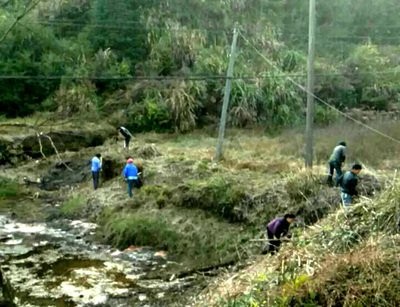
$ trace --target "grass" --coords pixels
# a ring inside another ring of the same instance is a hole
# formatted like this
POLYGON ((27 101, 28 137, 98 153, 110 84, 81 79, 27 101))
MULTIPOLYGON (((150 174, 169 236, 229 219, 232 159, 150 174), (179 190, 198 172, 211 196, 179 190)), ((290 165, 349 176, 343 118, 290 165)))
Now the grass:
POLYGON ((81 216, 87 202, 87 200, 83 197, 79 195, 78 196, 74 196, 63 203, 61 207, 61 211, 62 215, 68 218, 78 218, 81 216))
POLYGON ((19 193, 19 187, 17 182, 4 178, 0 177, 0 200, 2 199, 13 198, 17 197, 19 193))
POLYGON ((276 257, 264 259, 256 266, 263 269, 257 273, 265 272, 262 278, 254 276, 249 286, 240 290, 247 293, 221 302, 225 306, 246 306, 251 303, 255 306, 395 306, 400 304, 399 285, 398 280, 400 276, 398 256, 400 239, 399 234, 400 208, 398 204, 400 197, 400 184, 392 184, 375 200, 365 200, 346 211, 341 210, 331 214, 284 247, 276 257))
POLYGON ((241 244, 249 241, 254 234, 249 229, 243 230, 232 225, 228 225, 203 211, 194 209, 180 209, 173 207, 160 210, 141 209, 133 210, 126 209, 122 211, 109 209, 104 212, 101 218, 101 234, 107 242, 122 249, 131 245, 142 246, 151 246, 157 249, 167 250, 173 258, 183 262, 189 267, 196 268, 224 263, 244 257, 249 251, 241 244))
MULTIPOLYGON (((354 161, 360 161, 364 164, 372 167, 387 168, 387 160, 392 161, 400 150, 400 144, 375 133, 354 123, 343 120, 336 123, 325 128, 316 129, 315 134, 315 158, 317 164, 326 164, 333 148, 338 142, 343 140, 347 142, 348 148, 348 155, 347 164, 351 164, 354 161)), ((299 157, 303 157, 304 143, 302 134, 296 130, 284 132, 279 138, 283 142, 279 152, 292 155, 299 157)), ((376 120, 367 123, 372 127, 400 141, 400 122, 392 120, 382 121, 376 120)))

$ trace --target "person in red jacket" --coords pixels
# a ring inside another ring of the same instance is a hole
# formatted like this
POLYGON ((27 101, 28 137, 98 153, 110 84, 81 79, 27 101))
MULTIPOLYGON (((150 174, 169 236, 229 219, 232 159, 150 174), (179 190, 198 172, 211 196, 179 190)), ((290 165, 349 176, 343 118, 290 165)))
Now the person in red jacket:
POLYGON ((278 250, 281 243, 281 238, 289 235, 289 229, 290 225, 295 221, 296 215, 290 213, 283 216, 285 217, 277 218, 273 219, 272 221, 268 223, 266 231, 266 235, 268 239, 267 243, 263 250, 262 254, 266 254, 269 252, 274 253, 278 250))

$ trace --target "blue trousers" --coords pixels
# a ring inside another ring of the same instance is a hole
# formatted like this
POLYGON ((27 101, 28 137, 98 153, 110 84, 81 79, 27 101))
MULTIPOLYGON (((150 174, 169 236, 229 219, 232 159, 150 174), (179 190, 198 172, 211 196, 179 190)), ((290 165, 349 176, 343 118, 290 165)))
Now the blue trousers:
POLYGON ((352 203, 352 196, 349 194, 342 192, 341 191, 342 206, 343 204, 344 208, 348 208, 352 203))
POLYGON ((135 188, 136 183, 136 179, 127 179, 127 183, 128 193, 129 197, 133 197, 133 191, 132 193, 134 186, 135 188))

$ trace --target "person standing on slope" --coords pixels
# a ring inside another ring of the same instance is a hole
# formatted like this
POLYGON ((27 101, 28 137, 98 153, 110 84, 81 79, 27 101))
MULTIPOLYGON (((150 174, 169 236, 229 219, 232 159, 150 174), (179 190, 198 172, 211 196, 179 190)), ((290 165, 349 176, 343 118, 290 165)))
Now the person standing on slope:
POLYGON ((328 177, 327 182, 329 185, 333 185, 333 176, 335 170, 336 172, 336 176, 335 180, 336 186, 339 186, 343 175, 342 168, 343 163, 345 162, 346 156, 346 142, 342 141, 338 143, 338 144, 334 149, 330 157, 329 162, 329 173, 328 177))
POLYGON ((133 162, 133 158, 129 158, 125 167, 124 166, 123 175, 124 176, 126 183, 127 181, 128 193, 129 197, 132 197, 133 195, 132 191, 135 186, 137 185, 138 175, 138 170, 136 166, 133 162))
POLYGON ((96 190, 97 189, 99 185, 99 181, 100 173, 102 167, 101 154, 97 154, 92 158, 91 163, 91 167, 93 182, 94 190, 96 190))
POLYGON ((122 126, 121 126, 116 129, 120 132, 119 133, 124 137, 124 149, 130 150, 129 149, 129 145, 130 141, 133 136, 128 129, 122 126))

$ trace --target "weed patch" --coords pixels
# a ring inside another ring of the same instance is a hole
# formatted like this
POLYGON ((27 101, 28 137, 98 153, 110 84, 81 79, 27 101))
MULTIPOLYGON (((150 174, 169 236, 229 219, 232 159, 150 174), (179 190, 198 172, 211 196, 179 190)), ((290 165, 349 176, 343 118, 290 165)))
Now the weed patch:
POLYGON ((1 178, 0 176, 0 199, 13 198, 17 197, 19 193, 19 187, 17 182, 9 180, 10 179, 1 178))
POLYGON ((65 217, 70 218, 79 218, 81 215, 87 202, 85 198, 81 196, 76 196, 64 202, 61 208, 61 212, 65 217))

